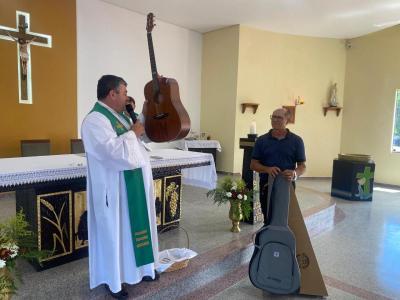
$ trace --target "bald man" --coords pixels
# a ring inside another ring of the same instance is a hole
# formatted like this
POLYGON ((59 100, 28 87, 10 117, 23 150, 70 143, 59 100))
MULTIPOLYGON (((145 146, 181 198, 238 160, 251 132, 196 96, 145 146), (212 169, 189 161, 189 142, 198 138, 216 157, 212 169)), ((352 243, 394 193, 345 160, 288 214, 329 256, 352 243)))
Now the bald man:
POLYGON ((306 161, 304 145, 303 141, 301 137, 291 132, 286 127, 291 114, 284 108, 280 108, 275 110, 271 116, 271 123, 272 129, 267 133, 261 136, 257 139, 253 150, 250 168, 251 169, 260 173, 260 199, 263 215, 264 213, 264 224, 268 226, 270 217, 267 214, 267 197, 268 193, 267 188, 268 176, 274 177, 281 173, 287 180, 292 182, 294 187, 296 178, 305 172, 306 167, 305 163, 306 161))

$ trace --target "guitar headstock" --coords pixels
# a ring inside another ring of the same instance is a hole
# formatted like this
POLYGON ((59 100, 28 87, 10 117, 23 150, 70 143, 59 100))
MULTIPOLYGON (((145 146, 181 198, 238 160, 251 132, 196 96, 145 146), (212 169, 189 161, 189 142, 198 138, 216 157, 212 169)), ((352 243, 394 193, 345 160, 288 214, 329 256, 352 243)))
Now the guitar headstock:
POLYGON ((149 13, 147 16, 147 21, 146 30, 149 34, 152 31, 155 25, 154 22, 154 15, 153 13, 149 13))

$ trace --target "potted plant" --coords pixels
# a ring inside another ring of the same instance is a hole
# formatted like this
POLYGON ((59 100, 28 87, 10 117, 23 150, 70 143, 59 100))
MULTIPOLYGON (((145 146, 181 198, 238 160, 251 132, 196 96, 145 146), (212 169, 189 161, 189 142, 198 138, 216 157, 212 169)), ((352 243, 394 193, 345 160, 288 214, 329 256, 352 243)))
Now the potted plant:
POLYGON ((252 206, 251 204, 253 195, 253 191, 246 189, 246 183, 241 179, 236 179, 228 176, 223 178, 219 181, 216 189, 210 190, 207 193, 207 197, 212 198, 216 204, 220 205, 229 202, 230 204, 229 217, 232 221, 232 225, 231 232, 240 232, 239 224, 240 220, 244 219, 248 219, 252 210, 252 206))
POLYGON ((0 224, 0 299, 8 299, 17 291, 16 281, 18 277, 15 270, 16 262, 17 258, 21 257, 30 260, 40 260, 49 254, 45 251, 38 251, 35 238, 36 238, 32 231, 29 230, 29 225, 22 210, 15 215, 16 216, 0 224))

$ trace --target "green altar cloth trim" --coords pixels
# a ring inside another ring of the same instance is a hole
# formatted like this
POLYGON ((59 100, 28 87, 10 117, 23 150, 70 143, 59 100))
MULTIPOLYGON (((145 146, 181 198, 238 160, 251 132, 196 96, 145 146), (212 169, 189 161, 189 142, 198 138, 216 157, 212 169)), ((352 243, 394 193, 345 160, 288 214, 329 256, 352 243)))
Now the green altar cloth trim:
MULTIPOLYGON (((136 263, 138 267, 154 262, 150 228, 148 214, 145 190, 144 185, 143 176, 141 168, 138 168, 133 170, 127 170, 123 171, 125 180, 127 195, 132 238, 136 263)), ((97 102, 91 112, 95 111, 102 114, 108 118, 118 136, 128 131, 118 118, 115 116, 108 110, 97 102)))

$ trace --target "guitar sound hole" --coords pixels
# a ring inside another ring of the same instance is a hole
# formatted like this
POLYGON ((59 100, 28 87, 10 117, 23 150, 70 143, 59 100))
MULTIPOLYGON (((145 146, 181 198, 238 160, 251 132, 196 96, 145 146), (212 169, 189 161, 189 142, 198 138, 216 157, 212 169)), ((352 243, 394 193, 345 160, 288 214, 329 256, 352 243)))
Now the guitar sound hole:
POLYGON ((169 114, 167 113, 159 113, 153 116, 153 118, 157 120, 160 120, 165 118, 168 117, 169 114))

